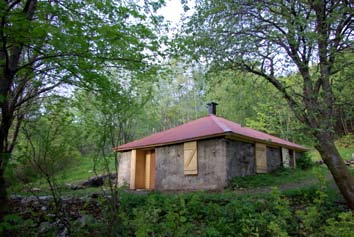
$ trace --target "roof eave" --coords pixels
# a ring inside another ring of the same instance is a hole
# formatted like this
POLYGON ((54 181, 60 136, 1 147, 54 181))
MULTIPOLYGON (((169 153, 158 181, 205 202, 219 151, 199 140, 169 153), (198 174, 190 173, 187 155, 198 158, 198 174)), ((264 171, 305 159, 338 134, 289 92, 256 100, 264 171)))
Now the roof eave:
POLYGON ((270 145, 289 148, 298 151, 303 151, 303 152, 311 150, 304 147, 297 147, 288 145, 275 142, 267 140, 263 140, 251 137, 249 137, 241 135, 234 133, 232 133, 225 138, 230 138, 230 139, 243 141, 252 143, 256 142, 263 143, 269 145, 270 145))
POLYGON ((199 140, 211 138, 221 137, 225 136, 225 135, 224 131, 223 133, 213 134, 214 135, 203 136, 185 139, 174 141, 163 143, 158 143, 140 146, 135 146, 123 148, 118 147, 111 149, 116 152, 121 152, 128 151, 136 149, 145 149, 157 147, 165 146, 169 145, 178 144, 186 142, 194 141, 199 140))
POLYGON ((205 139, 209 138, 224 137, 236 140, 238 140, 252 143, 257 142, 275 146, 284 147, 298 151, 305 152, 305 151, 309 151, 310 149, 303 147, 299 147, 291 146, 274 142, 267 140, 262 140, 237 134, 229 131, 230 132, 226 132, 205 136, 197 137, 186 139, 181 140, 162 143, 151 144, 142 146, 137 146, 122 148, 116 147, 118 148, 113 148, 112 150, 116 152, 121 152, 128 151, 136 149, 145 149, 164 146, 183 143, 192 141, 205 139))

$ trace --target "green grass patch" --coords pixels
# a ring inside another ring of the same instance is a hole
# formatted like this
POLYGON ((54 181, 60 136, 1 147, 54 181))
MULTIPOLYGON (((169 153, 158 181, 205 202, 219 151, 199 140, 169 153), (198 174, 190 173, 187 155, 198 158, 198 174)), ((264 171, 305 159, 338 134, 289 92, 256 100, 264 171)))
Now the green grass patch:
POLYGON ((344 160, 351 160, 352 158, 353 153, 354 155, 354 147, 339 147, 338 150, 341 156, 344 160))
MULTIPOLYGON (((295 169, 280 169, 271 173, 240 177, 234 177, 230 182, 229 188, 233 189, 246 188, 252 188, 267 187, 278 186, 283 185, 289 183, 298 183, 307 180, 315 179, 316 176, 312 169, 307 170, 295 169)), ((323 173, 329 172, 325 167, 318 169, 323 173)))
MULTIPOLYGON (((74 161, 73 165, 68 168, 58 172, 54 177, 55 181, 58 185, 58 186, 63 187, 63 192, 68 194, 77 192, 80 193, 85 191, 89 192, 89 189, 74 191, 65 189, 65 184, 77 184, 90 178, 96 176, 94 169, 94 162, 92 158, 87 156, 83 156, 74 161)), ((13 183, 8 189, 9 193, 16 193, 26 195, 32 195, 26 191, 32 188, 38 188, 42 191, 39 193, 45 195, 49 194, 49 186, 47 181, 43 177, 26 184, 22 183, 20 178, 17 183, 13 183)), ((102 160, 99 160, 96 166, 96 170, 97 174, 101 174, 105 172, 102 162, 102 160)), ((114 173, 114 159, 110 159, 109 164, 110 171, 114 173)))

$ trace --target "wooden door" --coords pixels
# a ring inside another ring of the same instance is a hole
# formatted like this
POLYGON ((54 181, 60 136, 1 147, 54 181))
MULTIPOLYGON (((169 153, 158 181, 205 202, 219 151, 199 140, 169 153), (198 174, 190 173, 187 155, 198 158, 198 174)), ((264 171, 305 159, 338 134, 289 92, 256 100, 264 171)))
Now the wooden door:
POLYGON ((256 143, 255 148, 256 167, 256 173, 267 173, 267 162, 266 149, 266 144, 256 143))
POLYGON ((145 170, 146 165, 145 152, 140 150, 138 150, 136 151, 136 155, 135 180, 135 189, 145 189, 145 170))

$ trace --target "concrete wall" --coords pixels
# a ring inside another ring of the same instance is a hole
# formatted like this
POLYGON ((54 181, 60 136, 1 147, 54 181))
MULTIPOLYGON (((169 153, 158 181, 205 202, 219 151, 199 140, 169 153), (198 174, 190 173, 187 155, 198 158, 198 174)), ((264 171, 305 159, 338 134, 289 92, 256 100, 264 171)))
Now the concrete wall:
POLYGON ((254 144, 238 141, 230 140, 226 140, 227 157, 227 161, 226 165, 227 169, 227 179, 229 180, 236 176, 242 176, 251 175, 255 174, 255 146, 254 144))
POLYGON ((269 147, 267 145, 267 171, 270 172, 275 170, 281 167, 282 165, 282 161, 281 148, 269 147))
MULTIPOLYGON (((255 175, 255 144, 221 138, 212 139, 203 140, 197 141, 198 147, 198 175, 184 175, 184 155, 183 144, 172 145, 156 148, 155 185, 155 190, 192 190, 205 189, 210 190, 221 189, 225 187, 230 179, 236 176, 255 175)), ((120 153, 119 163, 118 182, 120 186, 126 184, 129 186, 130 181, 131 151, 120 153)), ((281 148, 267 147, 267 159, 268 173, 282 166, 282 159, 281 148)), ((296 159, 303 154, 296 152, 296 159)))
POLYGON ((126 152, 120 153, 119 161, 118 174, 118 184, 119 186, 128 185, 129 188, 130 183, 130 179, 131 161, 131 151, 126 152))
POLYGON ((183 144, 172 145, 156 148, 156 179, 155 188, 158 190, 178 190, 221 189, 226 186, 226 144, 225 139, 217 139, 201 140, 197 142, 198 146, 198 175, 192 176, 184 175, 184 155, 183 144))

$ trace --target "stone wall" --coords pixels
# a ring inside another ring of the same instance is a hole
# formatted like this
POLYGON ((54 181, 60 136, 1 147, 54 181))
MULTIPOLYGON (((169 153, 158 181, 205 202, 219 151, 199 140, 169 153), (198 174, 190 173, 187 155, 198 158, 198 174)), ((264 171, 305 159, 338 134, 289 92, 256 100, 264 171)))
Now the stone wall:
POLYGON ((118 182, 119 186, 122 186, 127 185, 129 188, 130 180, 131 161, 131 151, 126 151, 128 152, 124 152, 120 153, 119 161, 118 174, 118 182))
POLYGON ((232 140, 226 140, 227 154, 227 161, 226 165, 227 169, 227 179, 229 180, 236 176, 242 176, 251 175, 255 174, 255 145, 251 143, 244 142, 232 140))
POLYGON ((270 172, 275 170, 281 167, 282 165, 282 161, 281 148, 277 147, 279 148, 271 147, 267 146, 267 168, 268 170, 266 171, 270 172))
POLYGON ((224 139, 218 138, 216 139, 200 140, 197 142, 198 146, 198 175, 184 175, 184 155, 183 144, 172 145, 156 148, 156 175, 155 188, 158 190, 192 190, 205 189, 209 190, 216 189, 223 189, 226 185, 226 144, 224 139))

